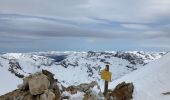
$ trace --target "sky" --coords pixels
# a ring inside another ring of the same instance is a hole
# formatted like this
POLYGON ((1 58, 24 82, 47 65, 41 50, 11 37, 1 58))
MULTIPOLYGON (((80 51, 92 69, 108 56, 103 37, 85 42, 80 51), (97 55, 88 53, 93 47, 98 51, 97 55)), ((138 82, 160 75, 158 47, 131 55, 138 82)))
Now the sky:
POLYGON ((100 51, 131 51, 135 50, 150 51, 169 51, 170 49, 170 0, 0 0, 0 52, 24 52, 47 51, 87 51, 91 50, 100 51))

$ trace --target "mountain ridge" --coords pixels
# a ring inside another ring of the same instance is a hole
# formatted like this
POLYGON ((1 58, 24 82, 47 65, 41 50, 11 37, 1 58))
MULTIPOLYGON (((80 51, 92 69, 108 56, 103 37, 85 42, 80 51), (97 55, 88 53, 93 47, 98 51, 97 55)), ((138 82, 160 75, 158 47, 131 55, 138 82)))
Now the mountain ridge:
POLYGON ((106 64, 110 64, 110 70, 112 73, 112 81, 121 77, 135 70, 142 67, 148 63, 155 60, 156 59, 158 59, 167 53, 165 52, 154 52, 132 51, 128 51, 124 52, 118 51, 96 52, 92 51, 86 52, 64 52, 53 51, 49 52, 44 52, 22 53, 8 53, 0 55, 0 66, 4 68, 17 76, 17 77, 22 78, 25 76, 27 76, 31 73, 32 73, 45 69, 50 71, 57 75, 56 78, 60 80, 64 85, 71 85, 90 82, 93 81, 97 81, 101 84, 103 84, 102 80, 100 78, 100 70, 104 68, 106 64))

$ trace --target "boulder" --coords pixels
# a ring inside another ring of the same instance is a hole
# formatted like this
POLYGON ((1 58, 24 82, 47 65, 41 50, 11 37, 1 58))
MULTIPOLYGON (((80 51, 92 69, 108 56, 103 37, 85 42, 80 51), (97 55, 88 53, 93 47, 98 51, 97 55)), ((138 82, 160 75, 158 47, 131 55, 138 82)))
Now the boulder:
POLYGON ((96 81, 92 81, 92 82, 88 84, 86 83, 81 84, 77 86, 78 90, 81 92, 90 92, 90 88, 94 88, 93 87, 98 85, 96 81))
POLYGON ((119 84, 118 84, 115 89, 111 92, 109 99, 110 100, 110 99, 113 100, 131 100, 132 98, 134 87, 135 86, 131 83, 127 83, 123 82, 119 84))
POLYGON ((14 91, 1 96, 0 95, 0 100, 58 100, 71 99, 72 95, 74 98, 74 94, 75 94, 78 92, 84 93, 80 96, 82 96, 83 100, 105 100, 98 97, 105 97, 103 96, 99 96, 99 93, 97 92, 99 90, 97 82, 85 83, 81 84, 77 86, 70 86, 66 88, 62 86, 58 81, 57 83, 53 76, 55 75, 45 70, 41 71, 43 72, 38 72, 34 74, 29 75, 29 76, 24 78, 22 84, 18 85, 18 89, 14 91), (63 93, 68 93, 67 95, 63 95, 63 93), (95 91, 96 89, 97 91, 95 91), (83 96, 84 94, 84 98, 83 96))
POLYGON ((55 83, 54 74, 53 74, 50 72, 46 70, 43 70, 42 68, 42 74, 46 75, 47 77, 50 82, 50 84, 54 84, 55 83))
POLYGON ((47 71, 43 70, 43 72, 38 72, 34 74, 29 75, 31 76, 26 77, 23 79, 23 83, 19 85, 18 84, 18 89, 15 90, 11 92, 4 95, 0 96, 0 100, 61 100, 61 91, 58 85, 53 77, 54 75, 51 73, 47 71))
POLYGON ((40 95, 40 100, 57 100, 55 98, 55 94, 51 91, 46 91, 44 94, 40 95))
POLYGON ((36 95, 44 93, 45 90, 49 90, 48 89, 50 85, 50 82, 47 77, 47 76, 41 73, 38 72, 30 76, 29 77, 28 83, 30 92, 32 95, 36 95))

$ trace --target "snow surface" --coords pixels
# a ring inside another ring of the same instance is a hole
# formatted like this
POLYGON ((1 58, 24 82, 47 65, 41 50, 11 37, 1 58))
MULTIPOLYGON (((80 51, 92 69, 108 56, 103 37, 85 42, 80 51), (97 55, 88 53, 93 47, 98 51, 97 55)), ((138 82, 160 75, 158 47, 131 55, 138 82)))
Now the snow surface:
MULTIPOLYGON (((85 93, 83 92, 78 91, 76 94, 71 94, 70 92, 66 91, 64 91, 61 95, 62 97, 66 97, 66 96, 70 97, 69 100, 79 100, 83 100, 84 96, 85 93)), ((104 96, 102 92, 101 91, 99 86, 95 86, 92 88, 90 88, 91 94, 96 98, 98 98, 98 100, 104 100, 104 96)), ((64 100, 68 100, 69 99, 62 99, 64 100)))
POLYGON ((0 95, 2 95, 6 93, 10 92, 16 89, 18 84, 22 83, 22 79, 20 79, 15 76, 5 69, 0 66, 0 95))
POLYGON ((162 93, 170 92, 170 53, 169 53, 160 59, 150 63, 144 67, 125 76, 111 83, 110 83, 109 87, 112 89, 119 83, 124 81, 127 82, 132 82, 134 84, 135 88, 133 96, 134 96, 133 100, 170 100, 170 95, 163 95, 162 93))
POLYGON ((63 52, 51 51, 53 52, 44 52, 24 53, 10 53, 2 54, 0 57, 0 65, 1 65, 7 70, 9 69, 11 65, 9 63, 11 62, 18 63, 21 68, 21 69, 15 67, 15 68, 12 69, 17 73, 26 76, 30 74, 35 72, 40 71, 43 69, 49 70, 51 72, 55 74, 55 78, 56 78, 65 86, 74 85, 78 85, 82 83, 89 83, 92 81, 96 81, 101 85, 103 85, 103 81, 100 77, 100 72, 102 68, 103 70, 105 66, 108 62, 110 65, 110 70, 112 73, 112 81, 113 81, 139 68, 144 66, 144 63, 147 63, 159 58, 162 56, 161 52, 151 52, 133 51, 121 52, 117 53, 120 54, 119 57, 116 57, 117 52, 115 51, 99 52, 95 52, 91 51, 90 53, 88 52, 75 52, 71 51, 63 52), (61 61, 55 61, 57 56, 66 56, 66 58, 61 61), (136 62, 136 64, 132 64, 128 59, 134 59, 136 62), (129 56, 133 57, 131 58, 127 57, 129 56), (144 61, 141 64, 140 61, 144 61), (127 58, 122 58, 120 57, 125 57, 127 58))
MULTIPOLYGON (((66 92, 63 92, 61 96, 64 96, 62 97, 66 96, 70 97, 69 100, 79 100, 83 100, 84 94, 83 92, 78 92, 75 94, 69 94, 71 93, 64 91, 66 92)), ((68 100, 69 99, 62 99, 64 100, 68 100)))
MULTIPOLYGON (((96 53, 96 55, 88 57, 88 52, 51 52, 47 53, 43 52, 37 53, 10 53, 4 54, 0 56, 0 95, 11 91, 15 89, 20 82, 21 84, 21 79, 18 79, 15 75, 8 71, 10 67, 9 62, 13 61, 14 62, 18 62, 22 69, 13 69, 17 72, 26 76, 30 74, 28 73, 33 73, 42 69, 46 69, 50 71, 55 74, 55 78, 56 78, 60 81, 62 85, 67 86, 74 85, 78 85, 82 83, 88 83, 92 81, 97 81, 99 84, 101 89, 103 89, 104 81, 100 79, 100 70, 105 67, 106 63, 100 61, 104 58, 105 62, 110 62, 110 70, 112 73, 112 81, 109 87, 112 89, 119 83, 123 81, 134 82, 135 88, 134 96, 134 100, 161 100, 170 100, 169 96, 163 95, 161 94, 165 92, 170 92, 170 86, 168 87, 170 80, 168 76, 168 72, 170 68, 168 68, 168 60, 170 60, 170 54, 169 54, 161 59, 157 60, 158 61, 147 65, 143 68, 143 64, 139 64, 133 65, 126 59, 115 57, 109 54, 104 54, 96 53), (54 59, 48 58, 49 55, 67 55, 67 58, 60 62, 55 62, 54 59), (133 66, 139 70, 133 72, 126 67, 127 66, 133 66), (66 67, 61 64, 65 62, 66 67), (124 75, 127 75, 120 79, 118 79, 124 75), (92 71, 92 76, 90 71, 92 71), (128 75, 128 73, 133 73, 128 75)), ((136 57, 143 57, 145 64, 161 57, 160 53, 153 53, 139 52, 136 51, 127 53, 132 54, 139 55, 136 57)), ((72 96, 74 99, 78 97, 82 98, 83 93, 79 93, 74 96, 72 96)), ((114 52, 105 52, 108 53, 116 53, 114 52)))

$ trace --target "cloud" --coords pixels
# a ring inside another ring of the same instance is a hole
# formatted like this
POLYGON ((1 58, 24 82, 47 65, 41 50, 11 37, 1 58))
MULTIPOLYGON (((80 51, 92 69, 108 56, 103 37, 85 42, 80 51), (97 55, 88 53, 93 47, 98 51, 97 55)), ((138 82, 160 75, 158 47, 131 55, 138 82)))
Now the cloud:
MULTIPOLYGON (((170 0, 125 0, 106 0, 102 1, 96 0, 76 0, 72 1, 64 0, 25 0, 0 0, 0 34, 1 44, 6 43, 18 42, 18 40, 24 41, 28 42, 28 41, 48 39, 55 38, 76 38, 87 38, 86 40, 91 42, 102 43, 98 41, 116 41, 116 39, 128 41, 134 41, 131 43, 138 43, 138 40, 160 39, 159 41, 166 39, 170 39, 170 24, 169 26, 170 18, 170 0)), ((165 42, 161 45, 168 45, 170 42, 165 42)), ((149 41, 150 44, 155 44, 149 41)), ((124 43, 128 45, 126 42, 121 42, 124 43)), ((156 43, 159 44, 159 42, 156 43)))
POLYGON ((72 1, 64 0, 54 0, 56 1, 49 0, 51 1, 43 0, 31 0, 27 1, 15 0, 1 0, 0 2, 0 6, 1 12, 10 13, 17 13, 22 14, 44 16, 57 17, 61 17, 78 19, 84 17, 96 17, 100 18, 107 19, 114 21, 139 22, 149 22, 156 21, 159 17, 163 16, 170 15, 169 11, 170 9, 169 4, 170 6, 170 1, 168 0, 137 0, 139 1, 133 0, 125 0, 127 1, 121 0, 107 0, 103 1, 93 0, 76 0, 72 1))
POLYGON ((140 29, 138 30, 148 29, 149 27, 149 26, 142 24, 121 24, 122 27, 132 29, 140 29))
MULTIPOLYGON (((104 38, 121 38, 128 37, 129 32, 123 31, 119 29, 110 29, 106 27, 106 29, 101 29, 97 27, 104 24, 101 22, 96 20, 92 21, 89 23, 88 24, 83 22, 79 23, 65 19, 66 20, 60 19, 56 19, 48 17, 30 16, 25 15, 9 14, 0 14, 0 23, 1 21, 0 28, 1 36, 5 35, 6 36, 17 37, 34 39, 38 39, 44 37, 85 37, 104 38), (88 26, 92 25, 91 26, 91 27, 88 26)), ((116 24, 119 25, 119 24, 120 23, 116 24)))

